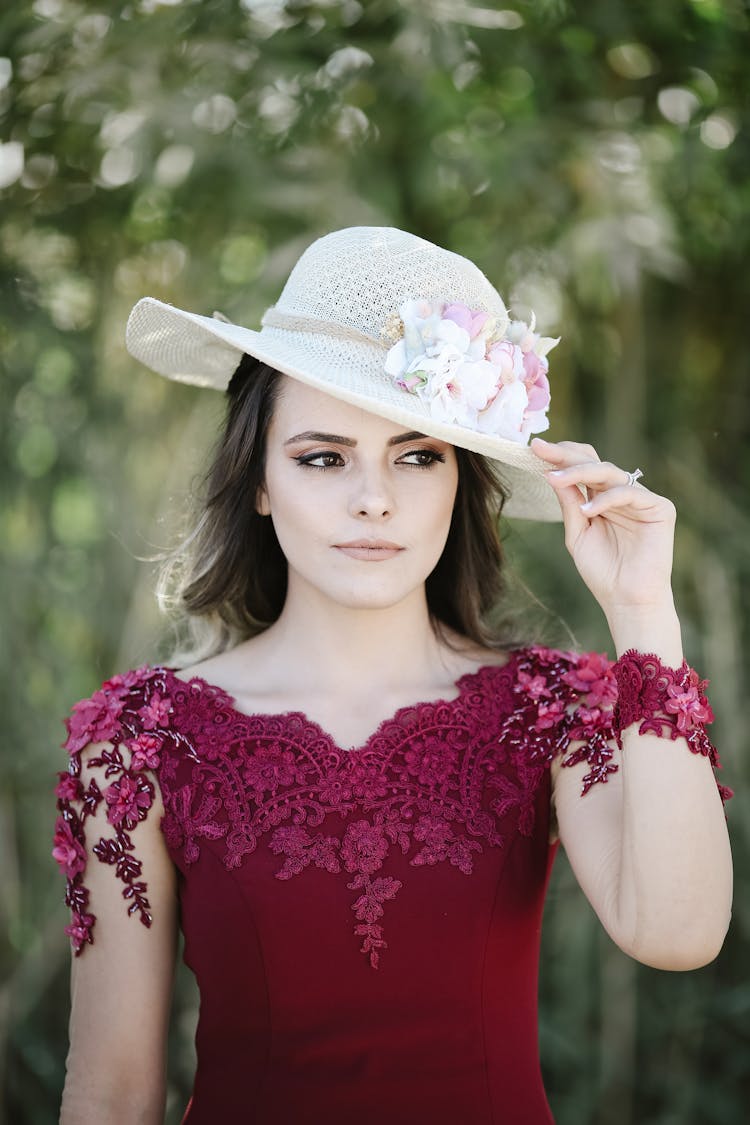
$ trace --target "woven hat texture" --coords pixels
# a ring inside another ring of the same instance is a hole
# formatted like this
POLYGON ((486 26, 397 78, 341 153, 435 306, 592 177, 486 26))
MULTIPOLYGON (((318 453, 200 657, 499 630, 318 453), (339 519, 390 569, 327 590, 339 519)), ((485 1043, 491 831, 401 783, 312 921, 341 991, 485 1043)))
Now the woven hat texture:
POLYGON ((551 521, 561 519, 557 498, 543 476, 545 466, 526 445, 433 419, 427 403, 399 387, 383 368, 390 342, 382 332, 404 301, 416 298, 460 303, 495 316, 502 327, 509 318, 503 300, 481 271, 467 259, 396 228, 355 227, 337 231, 318 239, 302 254, 291 273, 276 304, 265 312, 260 331, 181 310, 148 296, 136 304, 127 324, 126 341, 129 353, 156 372, 174 380, 225 390, 244 353, 331 395, 411 428, 500 461, 500 474, 511 493, 505 508, 506 515, 551 521))

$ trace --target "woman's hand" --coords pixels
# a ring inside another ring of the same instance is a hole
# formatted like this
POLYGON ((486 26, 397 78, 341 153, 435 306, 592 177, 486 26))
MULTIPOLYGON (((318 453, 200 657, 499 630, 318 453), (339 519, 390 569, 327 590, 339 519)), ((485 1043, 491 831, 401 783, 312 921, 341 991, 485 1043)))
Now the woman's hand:
POLYGON ((638 484, 629 485, 627 471, 608 462, 602 462, 592 446, 566 441, 554 443, 535 438, 531 444, 532 451, 550 467, 546 477, 557 494, 563 514, 566 545, 581 576, 611 621, 629 613, 655 612, 672 605, 671 578, 675 509, 671 501, 638 484), (579 485, 585 486, 589 502, 584 501, 579 485))

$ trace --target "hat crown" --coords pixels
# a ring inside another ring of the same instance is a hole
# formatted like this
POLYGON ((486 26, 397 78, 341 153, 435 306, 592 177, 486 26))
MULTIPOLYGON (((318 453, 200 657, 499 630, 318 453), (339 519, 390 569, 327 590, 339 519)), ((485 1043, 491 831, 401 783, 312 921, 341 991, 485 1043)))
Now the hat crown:
POLYGON ((475 264, 459 255, 399 229, 386 227, 350 227, 323 236, 310 245, 295 264, 275 307, 275 311, 290 316, 335 323, 376 339, 390 315, 397 312, 404 301, 423 298, 464 304, 473 310, 481 310, 503 319, 508 315, 501 296, 475 264))

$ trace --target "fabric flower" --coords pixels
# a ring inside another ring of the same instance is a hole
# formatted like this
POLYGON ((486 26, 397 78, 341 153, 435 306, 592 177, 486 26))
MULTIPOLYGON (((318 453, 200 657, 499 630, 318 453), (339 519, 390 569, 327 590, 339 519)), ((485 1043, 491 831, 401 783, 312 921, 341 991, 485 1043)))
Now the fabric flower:
POLYGON ((71 715, 66 721, 68 736, 64 746, 71 754, 79 752, 90 742, 109 741, 118 729, 118 721, 124 705, 120 694, 101 688, 91 698, 80 701, 74 705, 71 715))
POLYGON ((148 703, 139 709, 138 713, 144 728, 148 730, 168 726, 172 705, 171 700, 167 697, 162 698, 158 692, 154 691, 148 703))
POLYGON ((152 787, 141 777, 133 777, 124 772, 119 780, 108 787, 103 794, 109 807, 107 814, 108 820, 115 826, 122 824, 128 829, 135 827, 138 822, 144 818, 153 801, 152 787))
POLYGON ((427 381, 419 387, 419 396, 430 404, 431 413, 436 419, 448 423, 454 423, 477 429, 479 412, 485 409, 497 390, 497 377, 495 369, 486 361, 468 362, 458 350, 448 344, 435 358, 421 360, 420 373, 427 381))
POLYGON ((128 745, 132 753, 131 764, 131 769, 137 771, 145 769, 158 769, 160 761, 161 740, 156 736, 143 732, 134 739, 129 741, 128 745))
POLYGON ((58 773, 59 780, 55 790, 55 795, 59 800, 67 802, 79 799, 82 793, 82 784, 78 778, 65 771, 58 773))
POLYGON ((589 707, 606 706, 615 702, 617 694, 617 686, 611 663, 605 654, 591 652, 579 657, 575 666, 563 675, 563 681, 586 697, 586 702, 589 707))
POLYGON ((92 931, 95 919, 93 915, 74 911, 72 914, 72 920, 70 924, 65 927, 64 931, 70 938, 74 950, 77 954, 86 942, 92 943, 91 931, 92 931))
MULTIPOLYGON (((386 354, 385 371, 403 390, 418 395, 428 406, 433 417, 444 423, 455 424, 525 444, 532 433, 540 433, 548 427, 546 415, 550 399, 547 353, 559 340, 540 337, 534 330, 534 322, 507 321, 507 314, 497 317, 462 304, 420 299, 403 302, 399 310, 404 333, 386 354)), ((385 338, 394 338, 391 325, 385 338)))
POLYGON ((565 710, 565 704, 560 699, 551 701, 549 704, 541 703, 538 708, 537 717, 533 725, 536 731, 541 731, 556 726, 564 714, 565 710))
POLYGON ((714 715, 706 699, 700 695, 697 682, 690 682, 683 687, 670 684, 667 688, 668 698, 665 705, 665 710, 669 713, 674 714, 676 718, 677 729, 684 734, 689 732, 703 723, 712 722, 714 715))
POLYGON ((543 698, 548 698, 552 696, 552 692, 547 685, 546 678, 540 674, 533 674, 520 670, 517 676, 517 683, 530 698, 536 700, 543 698))
POLYGON ((69 824, 61 816, 56 821, 53 844, 52 855, 66 878, 73 879, 79 874, 83 872, 86 866, 86 854, 83 846, 74 836, 69 824))

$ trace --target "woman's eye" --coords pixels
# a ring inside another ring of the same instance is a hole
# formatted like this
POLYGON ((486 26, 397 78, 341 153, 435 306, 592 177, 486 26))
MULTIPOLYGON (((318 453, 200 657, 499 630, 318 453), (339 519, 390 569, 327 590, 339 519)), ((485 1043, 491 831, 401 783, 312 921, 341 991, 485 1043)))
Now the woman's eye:
POLYGON ((343 459, 340 454, 333 451, 322 451, 298 455, 295 459, 299 465, 320 469, 326 469, 336 467, 343 465, 343 459))
POLYGON ((417 449, 404 454, 399 458, 399 462, 421 468, 428 468, 437 462, 445 463, 445 457, 442 453, 431 449, 417 449))

